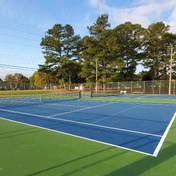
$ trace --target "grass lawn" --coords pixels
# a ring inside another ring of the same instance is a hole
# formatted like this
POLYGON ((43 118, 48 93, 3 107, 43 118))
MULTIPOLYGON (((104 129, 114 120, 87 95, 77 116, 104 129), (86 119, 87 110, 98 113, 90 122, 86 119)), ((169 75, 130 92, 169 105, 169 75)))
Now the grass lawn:
POLYGON ((114 147, 74 137, 38 128, 20 124, 0 119, 0 175, 3 176, 140 176, 173 176, 176 172, 176 120, 174 122, 163 146, 159 154, 156 158, 114 147))
POLYGON ((174 99, 165 99, 157 98, 159 99, 155 98, 126 98, 118 97, 119 96, 113 98, 113 97, 108 98, 110 97, 94 97, 92 98, 88 97, 84 97, 81 99, 90 100, 99 100, 110 101, 114 101, 129 102, 135 102, 150 103, 163 103, 176 104, 176 100, 174 99))

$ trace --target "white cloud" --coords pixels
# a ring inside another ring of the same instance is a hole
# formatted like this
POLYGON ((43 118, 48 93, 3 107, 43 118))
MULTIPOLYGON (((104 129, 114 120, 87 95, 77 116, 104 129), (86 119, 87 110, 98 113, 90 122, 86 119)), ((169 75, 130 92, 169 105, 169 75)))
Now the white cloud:
POLYGON ((102 1, 98 0, 90 0, 90 5, 91 3, 92 7, 97 8, 99 14, 107 13, 109 16, 109 20, 112 25, 112 27, 114 27, 118 25, 127 21, 131 21, 133 23, 138 23, 142 25, 143 27, 147 27, 151 24, 160 21, 162 21, 171 26, 171 31, 173 32, 176 28, 176 23, 175 25, 176 17, 176 0, 169 0, 171 1, 165 0, 139 0, 131 1, 130 9, 129 7, 124 8, 116 7, 112 7, 106 3, 108 3, 108 1, 106 0, 102 1))
POLYGON ((170 25, 170 31, 174 33, 176 33, 176 7, 175 7, 172 12, 170 16, 167 21, 164 22, 169 25, 170 25))
POLYGON ((103 1, 104 2, 104 0, 102 1, 100 0, 88 0, 90 1, 90 5, 93 7, 96 7, 101 5, 103 1))

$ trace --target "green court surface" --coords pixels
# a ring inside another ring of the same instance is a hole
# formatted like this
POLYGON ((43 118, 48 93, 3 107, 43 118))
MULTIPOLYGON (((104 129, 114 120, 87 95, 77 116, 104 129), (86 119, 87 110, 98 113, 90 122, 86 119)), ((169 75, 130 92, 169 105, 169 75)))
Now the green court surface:
POLYGON ((132 102, 143 102, 148 103, 146 102, 153 103, 163 103, 176 104, 176 95, 164 95, 150 94, 152 95, 146 94, 139 95, 135 94, 137 95, 131 94, 125 94, 113 95, 99 94, 98 97, 95 93, 91 99, 90 96, 81 96, 85 99, 98 100, 103 100, 107 101, 108 100, 115 101, 132 102))
POLYGON ((173 124, 158 156, 156 157, 148 156, 130 151, 82 139, 34 127, 20 124, 0 119, 0 175, 5 176, 129 176, 171 176, 175 175, 176 169, 176 151, 175 153, 176 145, 176 120, 173 124))

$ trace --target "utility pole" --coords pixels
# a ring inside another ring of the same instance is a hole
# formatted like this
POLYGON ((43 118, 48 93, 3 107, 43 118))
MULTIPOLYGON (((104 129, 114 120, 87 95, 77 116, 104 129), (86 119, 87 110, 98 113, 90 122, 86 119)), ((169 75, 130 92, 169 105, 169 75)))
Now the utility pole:
POLYGON ((171 44, 171 51, 170 55, 171 53, 170 60, 170 69, 169 82, 169 90, 168 94, 171 95, 171 90, 172 76, 172 62, 173 58, 172 60, 173 52, 173 47, 171 44))

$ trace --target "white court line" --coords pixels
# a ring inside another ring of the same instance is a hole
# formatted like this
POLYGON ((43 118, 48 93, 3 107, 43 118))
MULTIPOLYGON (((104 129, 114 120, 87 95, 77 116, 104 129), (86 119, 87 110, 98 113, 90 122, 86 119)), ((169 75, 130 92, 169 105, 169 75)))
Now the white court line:
POLYGON ((97 105, 95 106, 86 107, 84 108, 71 111, 61 113, 49 116, 52 117, 59 116, 67 114, 72 114, 70 113, 78 112, 89 109, 100 107, 108 105, 113 103, 115 102, 109 102, 109 103, 97 105))
POLYGON ((161 139, 154 152, 153 155, 154 156, 156 157, 158 154, 162 146, 169 131, 173 123, 176 118, 176 113, 175 113, 170 122, 163 135, 161 139))
POLYGON ((124 147, 117 145, 104 142, 88 138, 72 134, 60 131, 47 128, 39 126, 29 124, 21 122, 20 122, 13 120, 8 119, 1 117, 0 118, 1 119, 3 119, 4 120, 13 122, 18 123, 20 124, 29 126, 34 127, 41 129, 44 129, 45 130, 54 132, 70 136, 75 137, 82 139, 91 141, 96 142, 102 144, 104 144, 110 146, 116 147, 130 151, 143 154, 150 156, 154 156, 152 154, 136 150, 125 147, 124 147))
POLYGON ((96 123, 107 119, 107 118, 115 116, 123 113, 131 110, 136 108, 140 106, 142 106, 142 104, 137 103, 137 105, 133 107, 123 110, 111 115, 108 115, 103 118, 93 121, 92 123, 96 123))
POLYGON ((161 138, 162 136, 163 135, 159 135, 150 133, 143 132, 132 130, 125 129, 121 128, 118 128, 106 126, 94 124, 84 122, 80 122, 76 121, 68 120, 60 118, 52 118, 50 119, 54 119, 62 121, 74 123, 79 124, 86 125, 90 126, 103 128, 113 130, 126 132, 138 134, 143 135, 152 136, 161 138))
MULTIPOLYGON (((54 106, 52 105, 57 106, 61 106, 74 107, 82 107, 80 108, 86 107, 90 107, 88 106, 74 105, 64 104, 52 103, 51 106, 54 106)), ((46 103, 47 106, 51 104, 48 103, 48 104, 46 103)))
POLYGON ((132 133, 143 135, 152 136, 161 138, 162 136, 163 135, 159 135, 150 133, 143 132, 132 130, 125 129, 121 128, 118 128, 106 126, 95 124, 88 123, 84 122, 75 121, 66 119, 59 118, 55 118, 51 116, 46 116, 38 115, 34 114, 26 113, 15 111, 0 109, 2 111, 8 112, 25 115, 40 117, 48 119, 51 119, 61 121, 72 123, 78 124, 91 126, 96 127, 107 129, 118 131, 120 131, 132 133))
POLYGON ((2 109, 0 109, 0 111, 8 112, 17 114, 26 115, 38 117, 46 118, 46 116, 38 115, 35 114, 22 112, 10 110, 2 109))
MULTIPOLYGON (((112 146, 118 147, 124 149, 125 149, 136 152, 152 156, 157 156, 164 141, 173 122, 176 117, 176 112, 174 115, 165 132, 163 136, 161 135, 154 134, 141 132, 137 131, 130 130, 118 128, 116 128, 105 126, 97 125, 88 123, 80 122, 69 120, 59 118, 55 118, 51 116, 45 116, 28 113, 15 111, 10 110, 0 109, 2 111, 4 111, 18 114, 22 114, 26 115, 39 117, 44 118, 52 119, 56 120, 63 121, 80 124, 92 126, 96 126, 102 128, 115 130, 120 131, 128 132, 133 133, 142 134, 150 136, 153 136, 161 138, 161 139, 158 145, 153 154, 145 153, 146 152, 141 152, 137 150, 135 150, 120 146, 103 142, 94 140, 95 139, 91 139, 75 135, 67 133, 66 133, 59 131, 46 128, 41 127, 39 126, 31 125, 26 123, 20 122, 18 122, 14 120, 10 120, 2 117, 2 119, 12 121, 14 122, 36 127, 41 128, 48 130, 53 131, 60 133, 66 134, 72 136, 74 136, 80 138, 86 139, 92 141, 94 141, 100 143, 106 144, 112 146)), ((104 106, 109 104, 111 103, 106 103, 108 104, 99 105, 92 107, 88 107, 81 109, 81 110, 98 107, 99 106, 104 106)), ((110 102, 113 103, 115 102, 110 102)), ((155 103, 154 105, 156 105, 155 103)), ((162 103, 161 105, 163 105, 162 103)), ((79 109, 78 111, 80 111, 79 109)))
POLYGON ((159 106, 170 106, 168 107, 172 106, 175 106, 176 108, 176 104, 168 103, 149 103, 143 102, 147 104, 146 105, 159 106))

